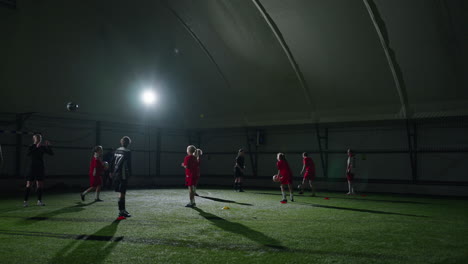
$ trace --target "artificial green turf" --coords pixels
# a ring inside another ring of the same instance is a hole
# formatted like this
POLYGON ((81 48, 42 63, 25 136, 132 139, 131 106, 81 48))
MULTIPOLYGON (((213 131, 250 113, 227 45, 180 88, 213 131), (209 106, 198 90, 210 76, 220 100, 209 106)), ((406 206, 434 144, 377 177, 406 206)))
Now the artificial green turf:
POLYGON ((468 201, 463 199, 408 197, 397 195, 383 195, 371 194, 365 197, 331 193, 320 193, 315 197, 297 195, 294 203, 280 204, 279 191, 249 190, 244 193, 237 193, 230 190, 200 189, 199 194, 208 198, 197 197, 197 209, 184 208, 188 198, 186 189, 165 189, 161 190, 132 190, 127 193, 127 210, 135 216, 116 223, 117 200, 115 192, 105 192, 101 195, 105 202, 91 203, 94 194, 89 194, 85 203, 80 202, 78 193, 45 194, 46 207, 31 206, 23 209, 21 199, 2 199, 0 203, 0 263, 241 263, 468 263, 468 201), (231 208, 223 210, 224 205, 231 208))

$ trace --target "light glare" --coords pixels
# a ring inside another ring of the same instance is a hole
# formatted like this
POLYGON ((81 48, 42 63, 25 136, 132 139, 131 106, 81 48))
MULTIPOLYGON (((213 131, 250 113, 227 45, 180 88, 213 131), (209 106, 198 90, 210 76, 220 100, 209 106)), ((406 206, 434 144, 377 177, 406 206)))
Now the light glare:
POLYGON ((144 104, 149 105, 151 105, 155 103, 157 99, 155 92, 151 90, 147 90, 143 92, 141 96, 141 100, 142 100, 144 104))

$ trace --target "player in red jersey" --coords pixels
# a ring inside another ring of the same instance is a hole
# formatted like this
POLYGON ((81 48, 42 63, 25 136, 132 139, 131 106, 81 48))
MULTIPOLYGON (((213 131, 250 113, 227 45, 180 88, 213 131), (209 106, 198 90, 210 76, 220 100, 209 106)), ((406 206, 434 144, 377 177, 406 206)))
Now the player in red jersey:
POLYGON ((187 147, 187 155, 184 159, 184 162, 180 165, 185 168, 185 184, 188 188, 189 192, 190 203, 187 204, 186 207, 194 207, 196 206, 195 201, 195 196, 194 187, 196 184, 197 177, 198 173, 198 163, 197 159, 194 155, 195 151, 196 151, 196 147, 192 145, 191 145, 187 147))
POLYGON ((299 175, 303 175, 303 179, 301 184, 298 187, 299 191, 300 190, 299 194, 303 194, 304 190, 304 186, 307 179, 308 181, 312 192, 312 196, 315 196, 315 189, 313 184, 312 184, 315 179, 316 173, 315 169, 315 165, 313 161, 309 156, 308 158, 308 153, 304 152, 302 155, 303 159, 303 167, 299 175))
POLYGON ((352 150, 348 148, 347 153, 348 157, 347 159, 346 176, 348 183, 348 188, 349 190, 347 194, 349 195, 353 195, 355 194, 354 190, 354 186, 353 182, 355 174, 355 167, 356 169, 355 162, 355 156, 352 150))
POLYGON ((108 164, 106 166, 102 160, 103 149, 102 146, 98 145, 93 148, 93 156, 91 159, 89 173, 90 183, 90 187, 80 194, 81 200, 84 201, 86 194, 96 188, 95 195, 95 201, 98 202, 102 201, 99 196, 101 190, 102 182, 102 177, 104 170, 108 168, 108 164))
POLYGON ((278 174, 277 174, 280 180, 281 186, 282 198, 281 203, 287 203, 286 195, 284 190, 285 186, 288 186, 290 195, 290 198, 291 202, 294 202, 292 183, 292 173, 284 153, 279 153, 278 152, 277 157, 278 163, 277 161, 278 174))

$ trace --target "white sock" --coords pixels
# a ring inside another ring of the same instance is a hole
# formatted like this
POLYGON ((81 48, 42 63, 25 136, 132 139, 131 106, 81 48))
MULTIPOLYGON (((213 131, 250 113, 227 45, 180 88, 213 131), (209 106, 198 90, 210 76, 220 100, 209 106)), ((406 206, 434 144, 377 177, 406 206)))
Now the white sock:
POLYGON ((282 192, 282 196, 283 200, 286 200, 286 197, 285 192, 282 192))
POLYGON ((99 192, 96 192, 95 197, 95 199, 99 199, 99 192))
POLYGON ((196 187, 194 185, 193 190, 193 192, 196 193, 196 187))
POLYGON ((191 199, 190 202, 191 204, 195 204, 195 200, 193 199, 191 199))
POLYGON ((82 194, 83 196, 87 194, 87 191, 84 191, 82 194))
POLYGON ((290 197, 290 199, 293 200, 293 194, 291 192, 290 197))

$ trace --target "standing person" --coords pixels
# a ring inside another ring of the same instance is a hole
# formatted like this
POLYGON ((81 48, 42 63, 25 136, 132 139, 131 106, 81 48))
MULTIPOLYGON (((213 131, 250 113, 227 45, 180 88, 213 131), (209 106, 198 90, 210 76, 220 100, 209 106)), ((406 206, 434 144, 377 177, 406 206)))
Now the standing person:
POLYGON ((90 187, 80 194, 81 199, 84 203, 86 194, 96 188, 95 195, 95 201, 100 202, 102 201, 99 196, 101 190, 102 182, 102 177, 104 170, 107 170, 108 168, 102 160, 103 148, 99 145, 93 148, 93 155, 91 159, 89 171, 90 187))
POLYGON ((235 160, 234 173, 235 178, 234 185, 234 190, 240 192, 244 192, 243 188, 242 187, 242 182, 245 171, 245 158, 244 156, 245 154, 243 149, 240 149, 237 156, 235 160))
POLYGON ((121 147, 117 148, 114 154, 114 156, 111 162, 111 175, 110 175, 113 179, 115 191, 119 193, 118 209, 119 209, 118 219, 124 219, 131 216, 126 209, 125 202, 128 180, 131 177, 132 173, 131 151, 128 148, 131 143, 131 139, 127 136, 124 136, 120 141, 121 147))
POLYGON ((197 171, 194 183, 194 196, 199 196, 197 192, 196 192, 199 179, 200 179, 200 174, 201 156, 203 155, 203 151, 200 149, 196 149, 194 156, 196 157, 197 161, 197 171))
POLYGON ((347 153, 348 157, 347 159, 346 176, 348 183, 348 191, 347 195, 353 195, 355 194, 354 190, 354 186, 353 182, 355 174, 355 156, 352 150, 348 148, 347 153))
POLYGON ((307 179, 308 180, 310 188, 311 188, 312 196, 315 196, 315 189, 313 184, 312 184, 315 179, 316 173, 315 169, 315 165, 313 161, 309 156, 308 158, 308 153, 304 152, 302 155, 303 159, 303 167, 299 175, 303 175, 303 179, 301 184, 298 187, 300 190, 299 194, 303 194, 304 190, 304 186, 307 179))
POLYGON ((187 150, 186 149, 187 155, 184 159, 184 162, 180 165, 185 168, 185 184, 188 188, 189 192, 189 196, 190 202, 185 206, 188 207, 194 207, 196 206, 195 199, 195 194, 194 190, 196 183, 196 179, 198 171, 198 163, 197 159, 194 155, 195 151, 196 151, 196 147, 192 145, 188 145, 187 150))
POLYGON ((277 174, 281 183, 281 187, 282 197, 281 203, 285 204, 287 201, 284 188, 288 185, 290 196, 291 203, 292 202, 294 202, 292 183, 292 173, 284 153, 278 153, 277 156, 277 161, 278 159, 277 166, 278 172, 277 174))
MULTIPOLYGON (((110 176, 110 172, 111 173, 109 169, 106 169, 104 172, 103 179, 102 188, 107 188, 112 186, 112 180, 110 176)), ((114 149, 109 149, 103 156, 103 161, 108 163, 110 165, 114 155, 114 149)))
POLYGON ((44 154, 53 155, 53 152, 50 145, 50 141, 45 141, 44 146, 42 143, 42 135, 38 134, 34 134, 32 138, 33 140, 33 144, 29 146, 27 154, 31 159, 30 166, 26 178, 26 188, 24 196, 24 201, 23 206, 25 207, 29 206, 28 201, 32 183, 36 182, 37 201, 37 206, 46 206, 42 201, 42 197, 44 184, 45 171, 44 160, 44 154))

